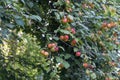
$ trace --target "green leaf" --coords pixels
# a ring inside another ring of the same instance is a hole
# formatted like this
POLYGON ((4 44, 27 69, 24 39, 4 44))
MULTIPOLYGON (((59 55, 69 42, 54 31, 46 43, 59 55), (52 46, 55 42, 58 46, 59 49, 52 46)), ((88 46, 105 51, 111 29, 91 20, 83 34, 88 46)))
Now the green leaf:
POLYGON ((14 18, 17 19, 21 19, 21 16, 17 15, 13 15, 14 18))
POLYGON ((59 57, 56 57, 56 61, 59 63, 62 63, 66 69, 70 67, 70 64, 66 61, 59 57))
POLYGON ((68 15, 67 17, 71 20, 73 21, 73 19, 74 19, 72 15, 68 15))
POLYGON ((64 12, 59 12, 60 16, 63 17, 64 16, 64 12))
POLYGON ((78 48, 74 48, 74 52, 77 52, 78 50, 78 48))
POLYGON ((71 66, 70 65, 67 61, 63 61, 63 64, 66 69, 67 69, 71 66))
POLYGON ((64 55, 65 60, 66 59, 68 59, 72 56, 69 54, 68 54, 64 55))
POLYGON ((3 9, 3 6, 0 6, 0 9, 3 9))
POLYGON ((60 33, 61 32, 65 34, 70 34, 70 32, 66 30, 60 29, 60 33))
POLYGON ((15 23, 16 21, 17 25, 22 26, 26 25, 25 24, 23 20, 21 19, 15 19, 15 23))
POLYGON ((64 55, 65 54, 60 54, 60 57, 63 57, 64 55))
POLYGON ((59 57, 56 57, 56 61, 59 63, 63 63, 63 59, 59 57))
POLYGON ((83 41, 80 39, 78 39, 78 42, 81 44, 83 44, 83 41))
POLYGON ((53 37, 53 39, 58 41, 60 39, 57 37, 53 37))
POLYGON ((64 51, 65 51, 64 47, 60 46, 58 47, 60 48, 64 51))
POLYGON ((97 74, 93 73, 89 76, 91 76, 92 80, 95 79, 96 79, 96 75, 97 74))
POLYGON ((5 25, 10 28, 11 28, 11 29, 15 27, 15 25, 9 23, 5 25))
POLYGON ((52 77, 54 77, 56 74, 56 72, 51 72, 50 75, 52 77))
POLYGON ((23 0, 20 1, 25 4, 25 1, 23 0))
POLYGON ((33 2, 28 1, 27 4, 31 9, 34 5, 33 2))
POLYGON ((80 26, 84 28, 84 29, 88 31, 90 29, 88 27, 83 24, 79 23, 80 26))
POLYGON ((32 19, 40 22, 42 21, 42 20, 40 16, 36 15, 33 15, 29 17, 32 19))
POLYGON ((55 13, 56 19, 60 20, 60 16, 56 11, 55 13))

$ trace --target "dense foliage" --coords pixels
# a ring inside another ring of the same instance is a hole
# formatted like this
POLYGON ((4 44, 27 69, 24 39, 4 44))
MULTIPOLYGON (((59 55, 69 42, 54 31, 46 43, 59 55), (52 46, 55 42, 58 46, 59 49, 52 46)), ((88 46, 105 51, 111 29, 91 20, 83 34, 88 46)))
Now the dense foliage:
POLYGON ((5 80, 9 79, 10 80, 50 80, 108 80, 120 80, 120 73, 119 69, 120 65, 120 59, 119 52, 120 44, 119 40, 120 30, 120 11, 119 0, 78 0, 22 0, 0 0, 0 38, 1 42, 0 47, 0 79, 5 80))

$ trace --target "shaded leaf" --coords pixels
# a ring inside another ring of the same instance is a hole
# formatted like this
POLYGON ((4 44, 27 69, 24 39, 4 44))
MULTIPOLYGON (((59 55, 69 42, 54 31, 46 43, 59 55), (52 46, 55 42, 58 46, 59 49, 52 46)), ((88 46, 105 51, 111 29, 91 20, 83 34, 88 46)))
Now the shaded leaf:
POLYGON ((30 18, 39 22, 43 21, 42 20, 40 16, 36 15, 32 15, 31 17, 30 15, 30 18))

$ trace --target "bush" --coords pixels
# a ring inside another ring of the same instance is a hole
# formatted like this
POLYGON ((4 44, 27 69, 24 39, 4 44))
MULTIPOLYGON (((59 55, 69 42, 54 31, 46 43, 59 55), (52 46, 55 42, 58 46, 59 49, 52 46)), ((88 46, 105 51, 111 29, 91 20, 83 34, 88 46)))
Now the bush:
POLYGON ((27 80, 25 79, 33 80, 38 77, 42 78, 43 73, 42 69, 49 70, 49 69, 48 65, 50 64, 48 60, 47 62, 47 58, 46 60, 43 55, 40 54, 40 45, 39 47, 37 40, 36 42, 36 37, 33 36, 29 34, 26 34, 21 31, 15 34, 17 36, 10 35, 10 39, 4 39, 2 40, 2 44, 0 46, 0 51, 1 49, 0 55, 1 59, 0 60, 0 67, 1 65, 0 71, 3 73, 0 73, 0 76, 2 80, 6 80, 7 79, 11 80, 15 79, 20 80, 27 80))
MULTIPOLYGON (((77 2, 76 0, 57 0, 47 1, 49 0, 43 1, 39 0, 33 1, 35 0, 28 1, 30 0, 23 1, 25 0, 20 0, 11 2, 12 8, 5 9, 8 13, 12 10, 14 11, 10 14, 8 14, 9 18, 3 18, 7 16, 5 14, 2 18, 1 16, 2 22, 1 26, 6 21, 10 22, 9 27, 13 26, 12 31, 17 30, 18 32, 22 29, 25 35, 19 37, 23 41, 17 42, 18 38, 14 37, 14 39, 10 37, 10 41, 7 42, 8 46, 10 44, 16 43, 21 44, 12 49, 11 46, 6 47, 11 51, 11 55, 14 53, 20 55, 17 57, 13 55, 13 59, 23 60, 25 67, 21 66, 21 61, 18 63, 18 72, 15 67, 14 69, 5 68, 6 72, 5 72, 8 77, 14 77, 19 79, 19 76, 24 79, 35 79, 36 76, 42 75, 45 80, 70 80, 74 79, 79 80, 119 80, 119 71, 116 71, 119 65, 119 60, 118 51, 120 47, 119 42, 119 30, 120 30, 119 26, 120 22, 119 17, 119 3, 117 3, 113 0, 82 0, 77 2), (24 47, 22 51, 20 51, 21 55, 17 53, 17 47, 23 47, 24 47), (21 67, 24 69, 22 73, 25 73, 21 76, 21 67), (43 64, 37 64, 40 60, 43 64), (24 42, 25 39, 29 43, 24 42), (33 36, 37 39, 35 41, 33 36), (30 72, 26 70, 31 69, 30 72), (27 36, 26 34, 32 34, 27 36), (36 55, 32 54, 36 52, 36 55), (35 70, 35 73, 31 72, 35 70), (8 71, 10 74, 12 75, 8 75, 8 71), (12 40, 17 40, 15 41, 11 41, 12 40), (30 57, 29 59, 28 54, 30 57), (25 68, 30 67, 31 68, 25 68)), ((5 46, 6 42, 3 38, 2 42, 3 42, 2 46, 5 46)), ((5 54, 4 49, 1 48, 2 52, 1 55, 5 54)), ((7 28, 9 33, 11 31, 7 28)), ((5 60, 3 57, 3 62, 3 64, 5 60)), ((4 0, 0 3, 5 2, 4 0)), ((9 52, 5 53, 8 55, 9 52)), ((10 61, 12 60, 8 60, 8 62, 10 61)), ((7 5, 2 5, 5 6, 7 5)), ((16 34, 18 33, 13 33, 16 34)), ((16 60, 15 63, 16 65, 16 60)))

